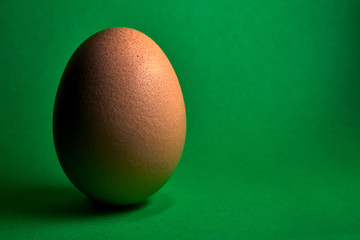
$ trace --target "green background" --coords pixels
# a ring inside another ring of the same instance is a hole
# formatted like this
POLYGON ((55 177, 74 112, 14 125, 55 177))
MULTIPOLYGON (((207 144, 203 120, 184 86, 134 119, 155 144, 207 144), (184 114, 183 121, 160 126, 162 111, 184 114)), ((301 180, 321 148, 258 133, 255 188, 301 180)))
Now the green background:
POLYGON ((250 0, 234 1, 140 1, 17 1, 3 0, 0 4, 0 192, 0 239, 300 239, 360 239, 360 1, 327 0, 259 1, 250 0), (177 170, 168 183, 144 204, 135 207, 115 209, 95 206, 69 182, 58 163, 52 139, 52 111, 58 83, 68 60, 80 43, 97 31, 114 26, 124 26, 138 29, 152 38, 166 53, 177 73, 184 95, 187 112, 188 128, 185 149, 177 170))

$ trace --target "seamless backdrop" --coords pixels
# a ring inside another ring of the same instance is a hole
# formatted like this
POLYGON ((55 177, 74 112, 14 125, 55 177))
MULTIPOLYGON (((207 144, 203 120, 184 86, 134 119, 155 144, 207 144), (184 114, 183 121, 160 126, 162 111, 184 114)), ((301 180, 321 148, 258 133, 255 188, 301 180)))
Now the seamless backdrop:
POLYGON ((74 1, 16 1, 2 0, 0 7, 0 239, 285 239, 360 239, 360 0, 316 0, 268 1, 264 0, 218 1, 74 1), (188 126, 186 143, 182 159, 174 175, 162 189, 145 203, 136 207, 115 209, 102 206, 94 206, 68 182, 57 160, 52 137, 52 112, 57 87, 68 59, 81 42, 97 31, 114 26, 132 27, 147 34, 162 48, 172 63, 181 84, 186 105, 188 126))

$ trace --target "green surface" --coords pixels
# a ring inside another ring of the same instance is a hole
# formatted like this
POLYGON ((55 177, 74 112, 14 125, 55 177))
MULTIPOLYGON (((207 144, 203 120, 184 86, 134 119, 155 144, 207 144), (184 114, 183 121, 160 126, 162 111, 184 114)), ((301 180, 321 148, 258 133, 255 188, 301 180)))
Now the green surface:
POLYGON ((30 1, 20 2, 5 0, 0 2, 0 82, 0 239, 300 239, 360 239, 360 1, 324 0, 264 1, 102 1, 30 1), (81 42, 97 31, 114 26, 125 26, 140 30, 155 40, 167 55, 179 77, 187 108, 188 130, 186 144, 179 167, 166 186, 144 204, 130 209, 111 209, 93 206, 68 180, 62 170, 56 156, 52 136, 52 112, 57 86, 68 59, 81 42))

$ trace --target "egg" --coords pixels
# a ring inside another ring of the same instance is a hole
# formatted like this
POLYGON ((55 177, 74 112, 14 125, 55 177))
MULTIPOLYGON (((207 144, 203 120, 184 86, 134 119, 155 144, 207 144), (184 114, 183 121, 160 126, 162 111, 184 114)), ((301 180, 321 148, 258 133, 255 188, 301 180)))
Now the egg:
POLYGON ((175 72, 169 60, 159 46, 150 38, 137 30, 117 27, 100 31, 83 42, 72 55, 63 73, 56 95, 53 116, 53 133, 56 152, 60 163, 65 173, 72 183, 82 192, 92 199, 109 204, 124 205, 137 203, 143 201, 160 189, 170 178, 177 166, 183 151, 186 133, 186 115, 182 91, 175 72))

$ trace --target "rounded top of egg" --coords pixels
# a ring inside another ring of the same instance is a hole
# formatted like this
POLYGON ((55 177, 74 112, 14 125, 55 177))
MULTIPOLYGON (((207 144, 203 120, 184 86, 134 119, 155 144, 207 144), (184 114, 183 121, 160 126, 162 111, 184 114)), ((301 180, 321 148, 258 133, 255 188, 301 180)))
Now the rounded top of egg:
POLYGON ((60 82, 55 102, 53 124, 53 129, 56 151, 60 162, 66 174, 74 185, 91 198, 104 202, 115 204, 130 204, 142 201, 161 188, 173 173, 180 159, 184 145, 186 130, 186 119, 184 102, 181 88, 174 70, 167 57, 157 44, 146 35, 136 30, 128 28, 111 28, 99 32, 92 36, 79 46, 69 61, 60 82))

